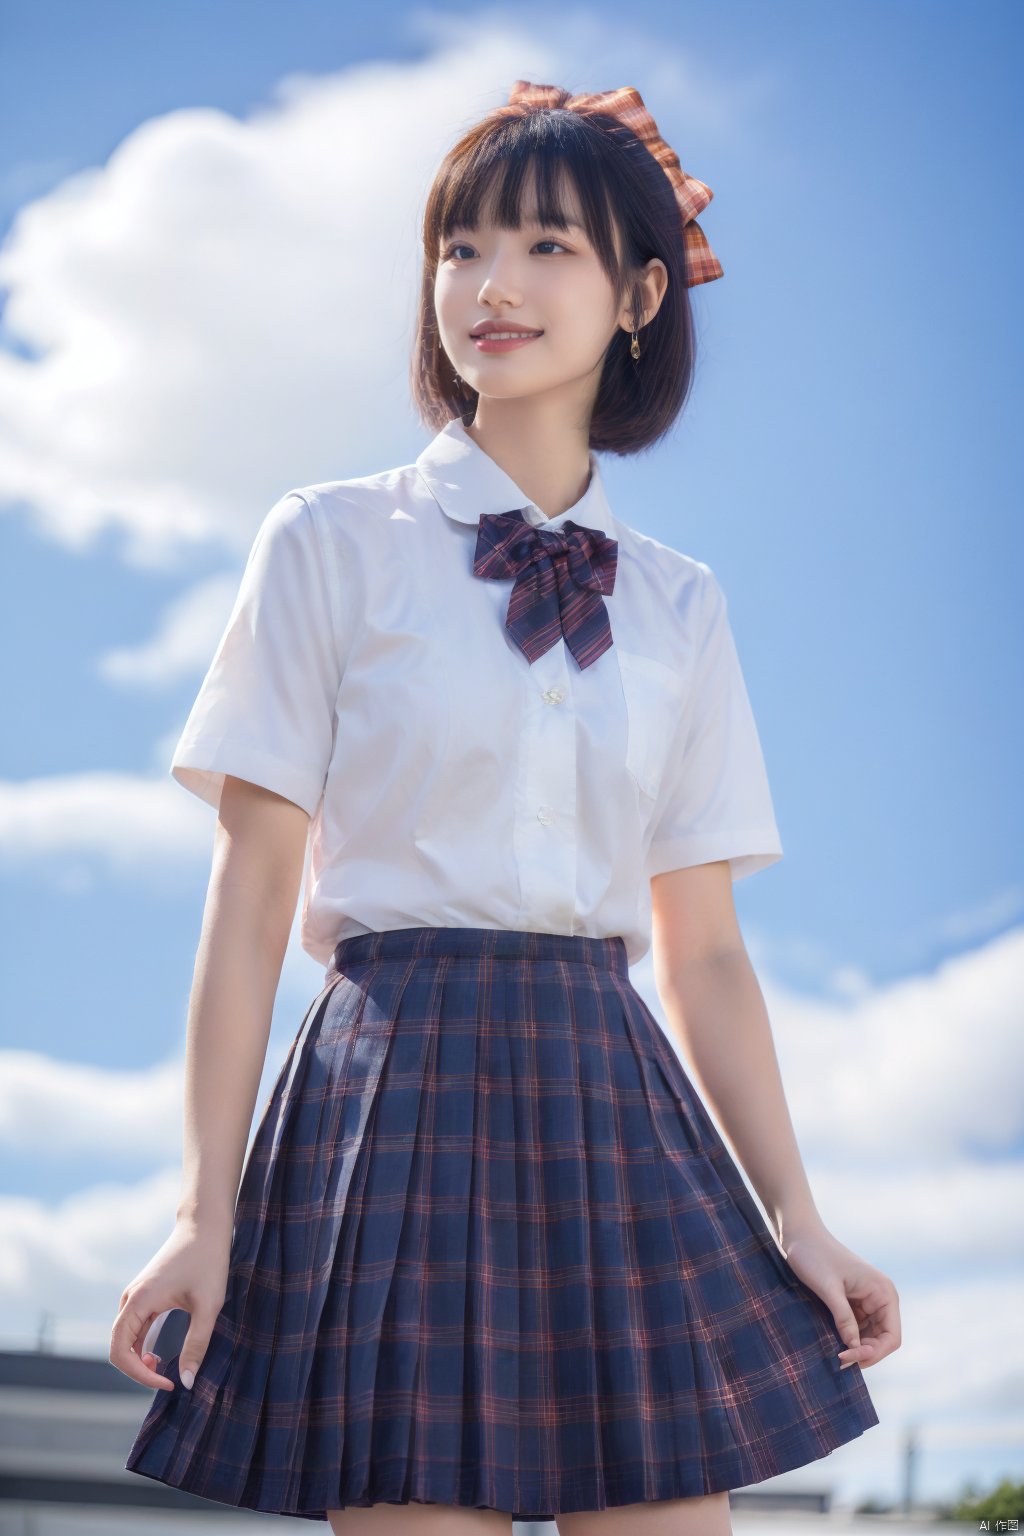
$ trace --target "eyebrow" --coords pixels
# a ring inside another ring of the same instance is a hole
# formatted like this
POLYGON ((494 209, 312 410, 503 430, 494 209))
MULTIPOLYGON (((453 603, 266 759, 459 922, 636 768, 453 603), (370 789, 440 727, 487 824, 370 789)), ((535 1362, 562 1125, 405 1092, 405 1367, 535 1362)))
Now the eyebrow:
MULTIPOLYGON (((529 216, 522 221, 525 225, 535 227, 559 227, 555 221, 548 221, 529 216)), ((576 220, 570 219, 565 222, 566 229, 572 229, 584 234, 586 233, 584 226, 576 220)), ((451 230, 475 230, 479 225, 470 225, 463 222, 456 222, 451 226, 451 230)))

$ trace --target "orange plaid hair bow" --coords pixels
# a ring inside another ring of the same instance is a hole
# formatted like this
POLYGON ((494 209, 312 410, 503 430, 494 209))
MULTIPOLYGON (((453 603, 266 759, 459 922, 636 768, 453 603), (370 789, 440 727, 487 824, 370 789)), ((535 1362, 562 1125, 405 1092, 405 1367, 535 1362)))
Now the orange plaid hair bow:
MULTIPOLYGON (((639 92, 633 87, 622 87, 606 92, 573 95, 563 88, 517 80, 511 91, 507 106, 563 108, 585 115, 600 112, 618 119, 638 137, 670 179, 681 216, 688 288, 723 276, 722 266, 712 251, 696 219, 712 200, 713 192, 709 186, 683 171, 678 156, 662 137, 639 92)), ((508 109, 498 108, 498 114, 508 109)))

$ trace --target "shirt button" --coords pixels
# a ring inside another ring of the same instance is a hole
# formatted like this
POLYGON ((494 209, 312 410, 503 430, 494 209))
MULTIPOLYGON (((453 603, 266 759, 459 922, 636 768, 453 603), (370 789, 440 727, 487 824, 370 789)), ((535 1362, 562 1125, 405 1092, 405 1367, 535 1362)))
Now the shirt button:
POLYGON ((561 702, 564 698, 565 694, 563 689, 559 687, 553 687, 546 689, 543 695, 546 702, 550 704, 556 704, 561 702))
POLYGON ((541 806, 537 812, 538 820, 545 824, 550 824, 553 820, 553 814, 550 808, 546 806, 541 806))

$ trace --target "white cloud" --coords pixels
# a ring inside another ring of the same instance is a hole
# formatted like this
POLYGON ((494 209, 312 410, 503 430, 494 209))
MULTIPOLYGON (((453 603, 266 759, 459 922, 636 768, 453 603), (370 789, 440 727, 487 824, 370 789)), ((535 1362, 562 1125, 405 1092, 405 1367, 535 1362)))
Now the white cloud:
POLYGON ((1024 1034, 1020 1029, 1022 979, 1024 975, 1024 929, 1017 928, 942 962, 932 973, 904 978, 840 1008, 782 995, 768 997, 770 1013, 780 1012, 779 1055, 801 1142, 822 1159, 848 1169, 853 1159, 866 1166, 910 1165, 948 1171, 947 1163, 959 1150, 994 1156, 1018 1147, 1024 1130, 1024 1107, 1019 1090, 1024 1077, 1024 1034))
MULTIPOLYGON (((1024 1225, 1012 1215, 1024 1207, 1024 1162, 1008 1157, 995 1161, 973 1157, 969 1151, 951 1143, 940 1167, 923 1166, 911 1150, 894 1153, 888 1166, 865 1156, 841 1171, 818 1161, 816 1154, 805 1153, 815 1201, 829 1229, 854 1252, 882 1269, 888 1261, 905 1274, 924 1272, 969 1275, 1019 1274, 1024 1255, 1024 1225)), ((901 1275, 891 1274, 895 1284, 901 1290, 901 1275)), ((941 1114, 941 1106, 933 1100, 932 1109, 941 1114)))
POLYGON ((0 855, 7 868, 30 864, 38 875, 52 858, 55 876, 74 858, 83 879, 90 872, 160 879, 160 871, 181 863, 210 857, 214 824, 213 810, 185 791, 167 775, 150 779, 127 773, 99 771, 0 782, 0 855))
MULTIPOLYGON (((421 59, 364 63, 324 76, 293 74, 276 83, 270 102, 240 119, 214 107, 180 108, 143 122, 120 142, 104 165, 78 172, 18 211, 0 255, 0 283, 9 289, 4 324, 39 360, 0 353, 0 501, 23 501, 47 535, 77 549, 111 528, 122 531, 129 560, 165 564, 199 541, 219 540, 242 553, 264 512, 292 485, 365 473, 395 462, 423 435, 409 404, 407 376, 419 279, 421 217, 430 181, 448 148, 484 111, 505 101, 515 77, 562 81, 572 89, 619 77, 620 29, 601 26, 590 12, 545 17, 543 32, 497 10, 475 14, 471 28, 427 9, 403 23, 429 45, 421 59)), ((699 130, 722 144, 777 86, 770 72, 726 81, 657 34, 631 40, 631 59, 669 141, 699 130)))
MULTIPOLYGON (((838 1179, 856 1168, 891 1171, 895 1167, 949 1178, 961 1156, 1010 1157, 1024 1136, 1024 1108, 1019 1089, 1024 1076, 1024 1033, 1020 1028, 1022 979, 1024 975, 1024 928, 1018 927, 941 963, 934 971, 861 992, 847 1003, 796 994, 771 980, 769 955, 762 956, 757 967, 775 1039, 785 1090, 801 1148, 821 1169, 838 1179)), ((674 1035, 652 984, 649 958, 632 977, 675 1047, 674 1035)))
MULTIPOLYGON (((23 1349, 43 1324, 51 1346, 93 1352, 106 1348, 122 1290, 171 1234, 181 1190, 184 1061, 182 1054, 144 1070, 122 1071, 51 1058, 37 1052, 0 1051, 0 1147, 9 1147, 36 1166, 47 1160, 80 1170, 90 1158, 119 1156, 126 1171, 155 1161, 156 1170, 130 1182, 103 1181, 55 1201, 0 1195, 0 1219, 5 1240, 0 1249, 0 1342, 23 1349)), ((286 951, 275 1012, 248 1137, 246 1156, 293 1039, 311 1002, 323 985, 323 970, 300 949, 296 921, 286 951)))
POLYGON ((58 1345, 96 1350, 107 1347, 122 1290, 170 1235, 181 1186, 179 1169, 170 1166, 130 1185, 99 1184, 52 1204, 7 1196, 0 1199, 0 1212, 5 1238, 0 1257, 0 1332, 5 1340, 25 1346, 47 1313, 58 1345))
MULTIPOLYGON (((504 101, 517 75, 585 89, 587 80, 614 78, 619 54, 618 29, 602 29, 590 13, 545 19, 544 37, 497 9, 476 14, 472 29, 428 8, 408 16, 405 26, 428 47, 422 59, 367 63, 323 77, 296 73, 277 82, 270 101, 243 119, 206 106, 172 111, 143 122, 118 145, 105 165, 77 172, 18 211, 0 255, 0 283, 8 289, 3 328, 39 359, 0 350, 0 504, 22 505, 47 537, 80 549, 111 528, 122 533, 124 558, 139 564, 186 566, 190 546, 209 541, 237 554, 239 568, 201 581, 172 602, 142 646, 111 649, 97 665, 109 683, 156 687, 206 668, 226 621, 246 550, 265 511, 291 486, 368 472, 412 457, 422 432, 410 408, 407 377, 419 278, 421 217, 429 182, 449 145, 485 110, 504 101)), ((636 37, 632 58, 652 102, 665 102, 660 124, 671 139, 676 129, 668 103, 685 102, 689 117, 722 142, 772 87, 770 74, 748 82, 720 80, 659 37, 636 37)), ((89 873, 81 865, 61 878, 88 885, 89 873)), ((67 800, 69 788, 54 784, 48 793, 67 800)))
POLYGON ((51 1057, 39 1051, 9 1050, 0 1053, 0 1142, 25 1157, 38 1151, 48 1158, 111 1155, 145 1159, 178 1157, 181 1153, 182 1083, 181 1062, 170 1060, 142 1070, 116 1070, 51 1057))
MULTIPOLYGON (((36 1167, 45 1162, 75 1168, 76 1178, 89 1159, 121 1159, 130 1165, 149 1161, 181 1158, 183 1109, 185 1018, 183 1013, 180 1033, 181 1049, 172 1057, 143 1068, 121 1069, 54 1057, 33 1049, 0 1049, 0 1145, 36 1167)), ((297 904, 275 999, 274 1015, 257 1094, 257 1113, 267 1098, 308 1007, 324 985, 324 969, 302 950, 299 935, 301 903, 297 904)))
POLYGON ((6 327, 46 356, 36 362, 0 353, 0 499, 24 499, 51 538, 82 547, 109 526, 123 530, 129 559, 162 564, 190 543, 215 537, 242 551, 266 509, 291 485, 379 469, 416 431, 406 383, 418 278, 419 224, 429 179, 453 137, 511 85, 510 60, 521 54, 545 70, 555 56, 506 25, 419 63, 367 63, 333 76, 286 78, 271 103, 242 121, 213 108, 183 108, 142 123, 119 144, 105 166, 77 174, 18 214, 0 258, 0 282, 9 287, 6 327))
POLYGON ((234 573, 207 578, 187 589, 164 611, 155 634, 142 646, 117 648, 107 652, 99 661, 98 671, 108 682, 138 686, 162 686, 180 678, 205 673, 226 625, 238 590, 241 570, 234 573))

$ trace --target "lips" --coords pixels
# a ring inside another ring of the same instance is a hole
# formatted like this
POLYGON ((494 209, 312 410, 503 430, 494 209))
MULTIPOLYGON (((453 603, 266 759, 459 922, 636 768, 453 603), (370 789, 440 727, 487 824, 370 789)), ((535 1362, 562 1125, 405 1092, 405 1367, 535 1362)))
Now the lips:
POLYGON ((478 327, 470 332, 470 336, 475 339, 494 335, 531 336, 538 336, 543 334, 542 330, 523 327, 511 324, 492 323, 478 327))

